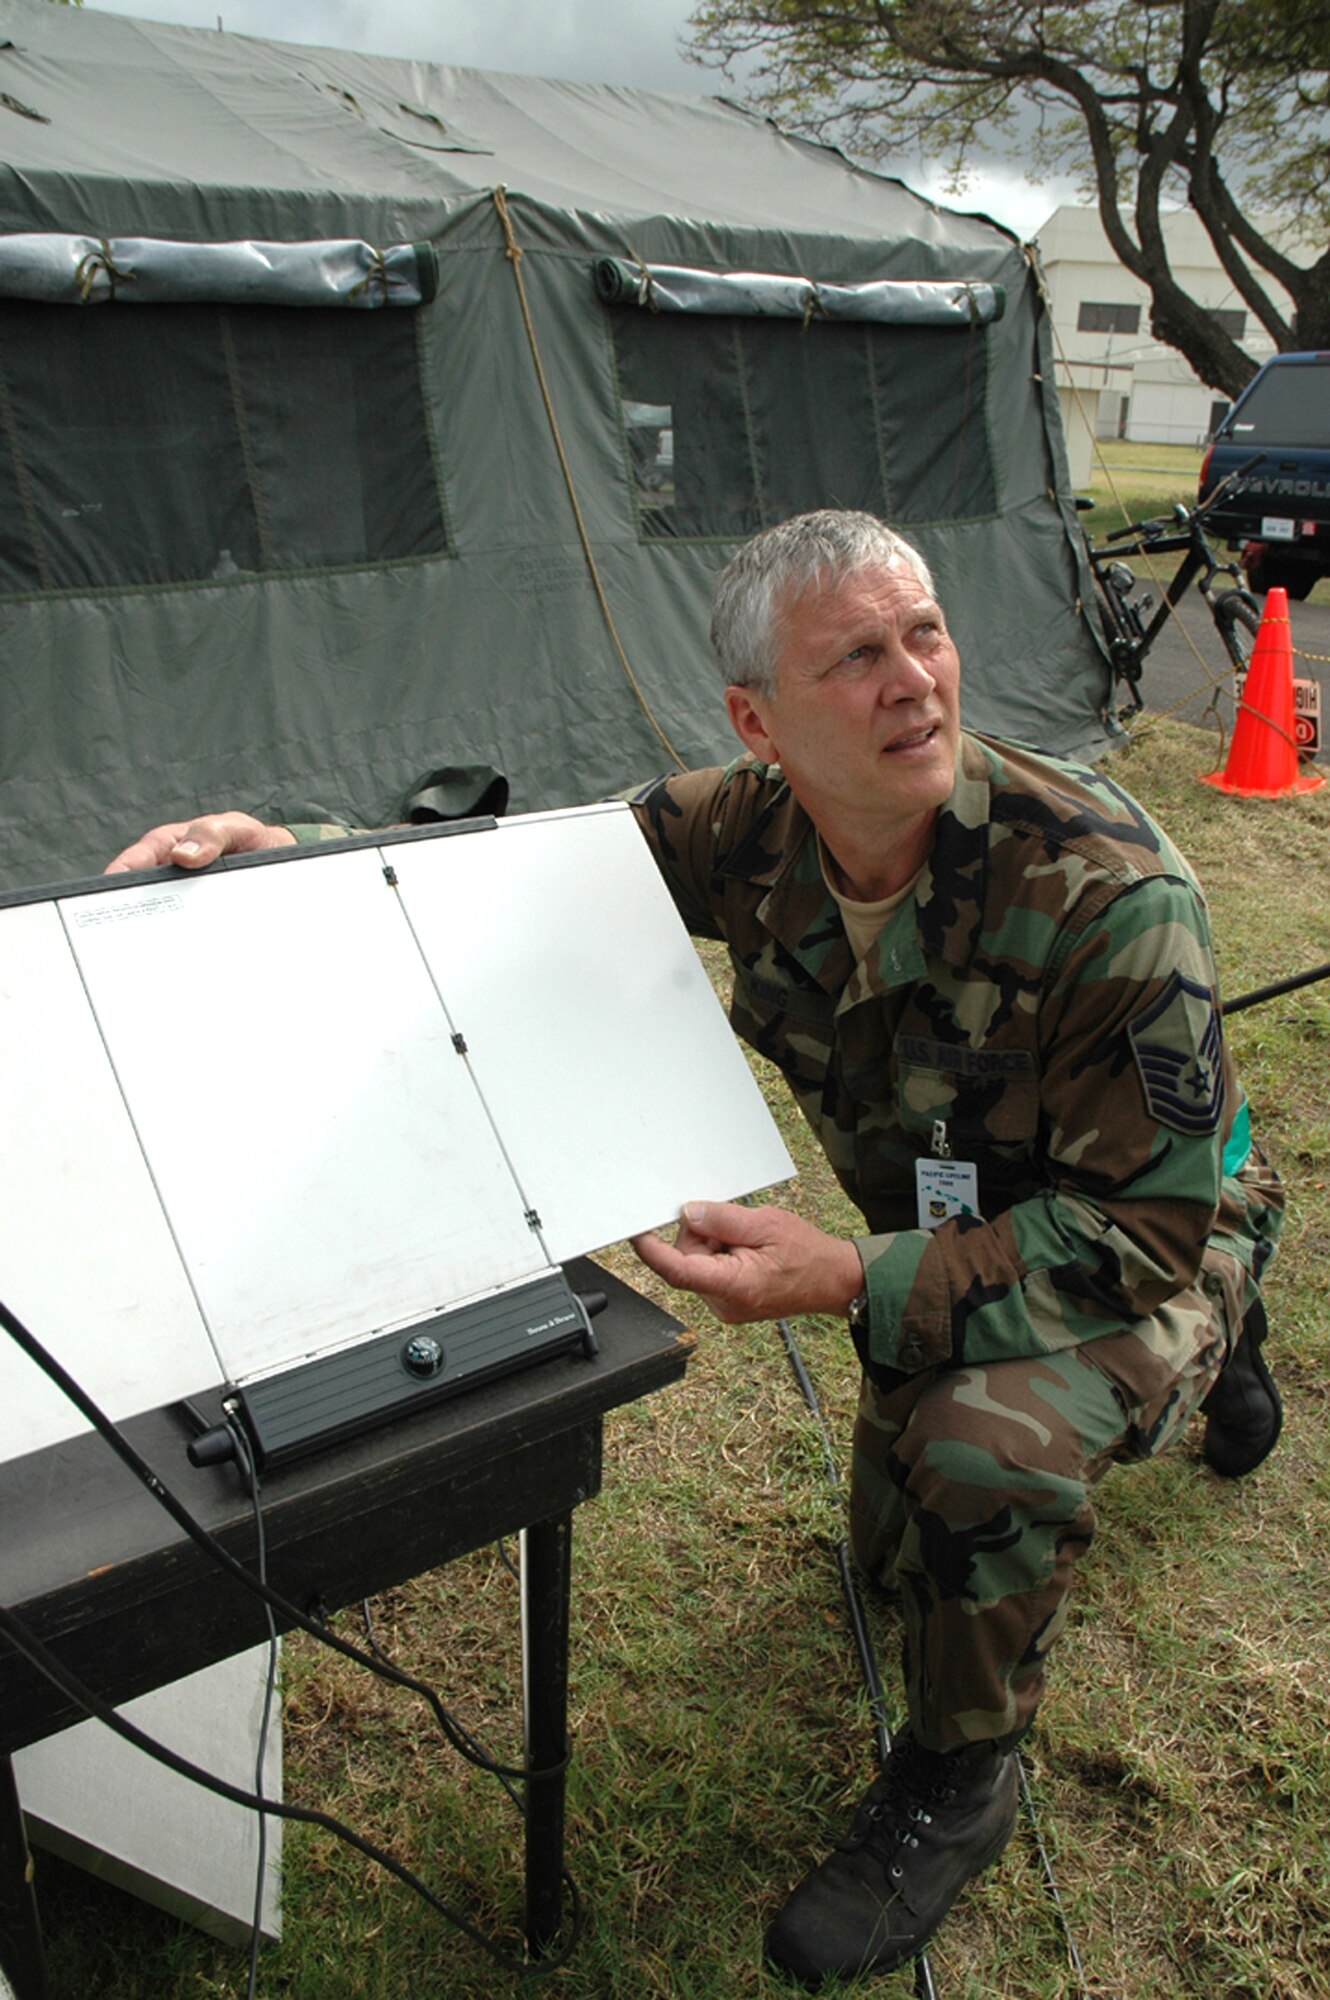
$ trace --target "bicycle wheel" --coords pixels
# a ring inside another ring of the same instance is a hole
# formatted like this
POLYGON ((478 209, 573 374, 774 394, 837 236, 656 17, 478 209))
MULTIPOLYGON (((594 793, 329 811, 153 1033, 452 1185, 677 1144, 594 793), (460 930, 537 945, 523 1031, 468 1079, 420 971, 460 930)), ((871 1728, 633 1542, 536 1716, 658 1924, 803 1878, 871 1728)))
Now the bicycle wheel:
POLYGON ((1212 615, 1234 670, 1239 673, 1245 673, 1251 655, 1254 639, 1260 623, 1260 612, 1249 594, 1237 588, 1222 593, 1212 601, 1212 615))

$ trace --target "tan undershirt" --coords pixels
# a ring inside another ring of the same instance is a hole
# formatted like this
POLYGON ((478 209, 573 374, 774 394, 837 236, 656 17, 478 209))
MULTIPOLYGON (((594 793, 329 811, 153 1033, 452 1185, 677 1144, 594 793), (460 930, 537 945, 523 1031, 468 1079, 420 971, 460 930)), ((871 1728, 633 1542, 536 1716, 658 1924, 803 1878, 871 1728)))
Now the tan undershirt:
POLYGON ((922 868, 898 891, 888 897, 869 902, 859 901, 845 896, 835 885, 825 849, 819 835, 819 856, 824 882, 839 909, 856 962, 864 958, 875 943, 884 924, 912 893, 922 868))

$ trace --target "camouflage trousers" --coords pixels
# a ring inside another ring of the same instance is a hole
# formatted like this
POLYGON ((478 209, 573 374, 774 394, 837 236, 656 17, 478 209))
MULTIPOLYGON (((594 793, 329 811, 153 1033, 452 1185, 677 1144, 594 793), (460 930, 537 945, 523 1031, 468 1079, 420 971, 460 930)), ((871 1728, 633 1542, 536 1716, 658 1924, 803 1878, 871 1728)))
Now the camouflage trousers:
POLYGON ((940 1749, 980 1739, 1018 1739, 1028 1727, 1044 1686, 1046 1658, 1065 1623, 1075 1567, 1095 1535, 1094 1487, 1111 1465, 1150 1459, 1179 1436, 1226 1361, 1256 1287, 1244 1261, 1212 1246, 1197 1285, 1130 1330, 1049 1354, 967 1368, 926 1371, 884 1394, 865 1378, 854 1432, 850 1514, 851 1547, 863 1572, 885 1588, 899 1590, 904 1627, 903 1670, 911 1726, 926 1745, 940 1749))

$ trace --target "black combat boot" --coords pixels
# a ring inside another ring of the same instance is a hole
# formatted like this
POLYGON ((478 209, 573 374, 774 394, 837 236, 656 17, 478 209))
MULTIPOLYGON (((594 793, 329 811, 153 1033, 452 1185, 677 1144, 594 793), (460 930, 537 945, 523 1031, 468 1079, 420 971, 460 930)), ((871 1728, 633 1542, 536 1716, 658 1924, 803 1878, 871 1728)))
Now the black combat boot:
POLYGON ((1203 1449, 1205 1459, 1216 1472, 1233 1479, 1254 1470, 1272 1451, 1282 1428, 1283 1408, 1279 1391, 1260 1351, 1268 1330, 1263 1304, 1258 1299, 1246 1314, 1234 1351, 1202 1404, 1207 1420, 1203 1449))
POLYGON ((1010 1838, 1017 1809, 1018 1778, 1016 1752, 983 1743, 944 1753, 931 1752, 903 1733, 860 1806, 849 1833, 832 1854, 799 1884, 771 1927, 765 1944, 768 1961, 812 1989, 831 1976, 887 1971, 915 1957, 926 1946, 967 1881, 995 1860, 1010 1838))

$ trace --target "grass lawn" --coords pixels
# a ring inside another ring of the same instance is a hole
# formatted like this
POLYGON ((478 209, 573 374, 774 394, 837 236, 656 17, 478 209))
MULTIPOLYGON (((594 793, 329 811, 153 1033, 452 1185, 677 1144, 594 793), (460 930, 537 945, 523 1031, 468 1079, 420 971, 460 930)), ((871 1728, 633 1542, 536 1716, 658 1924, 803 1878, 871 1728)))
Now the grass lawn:
MULTIPOLYGON (((1026 1761, 1038 1824, 1085 1977, 1076 1974, 1031 1828, 1024 1822, 998 1867, 966 1892, 931 1956, 939 2000, 1314 2000, 1330 1994, 1330 1640, 1325 1606, 1330 1520, 1326 1306, 1330 1286, 1330 985, 1234 1014, 1230 1026, 1255 1118, 1290 1188, 1285 1243, 1268 1285, 1273 1355, 1288 1407, 1281 1448, 1251 1480, 1219 1482, 1200 1460, 1198 1428, 1156 1464, 1110 1476, 1101 1491, 1100 1525, 1026 1761)), ((760 1932, 778 1897, 837 1836, 870 1773, 872 1730, 837 1584, 838 1504, 827 1483, 819 1440, 773 1328, 726 1329, 694 1311, 698 1347, 686 1382, 613 1417, 602 1494, 579 1512, 576 1537, 568 1861, 588 1907, 573 1959, 542 1984, 562 2000, 768 2000, 790 1991, 760 1967, 760 1932)), ((506 1797, 446 1750, 420 1703, 367 1680, 300 1640, 286 1649, 287 1792, 384 1841, 512 1950, 522 1907, 519 1826, 506 1797)), ((1225 989, 1232 996, 1330 958, 1330 791, 1269 803, 1233 800, 1195 782, 1214 747, 1206 734, 1165 722, 1139 733, 1114 770, 1173 830, 1208 886, 1225 989)), ((501 2000, 537 1989, 434 1919, 400 1887, 317 1829, 287 1829, 284 1942, 262 1954, 258 1991, 269 2000, 501 2000)), ((517 1754, 517 1589, 500 1553, 488 1550, 376 1602, 376 1637, 407 1669, 426 1678, 497 1755, 517 1754)), ((42 1857, 38 1874, 58 2000, 242 2000, 244 1956, 42 1857)), ((838 1321, 810 1321, 795 1329, 843 1465, 855 1388, 849 1341, 838 1321)), ((792 1200, 833 1227, 855 1223, 769 1070, 757 1070, 801 1167, 792 1200)), ((892 1695, 899 1630, 890 1611, 871 1611, 892 1695)), ((621 1247, 607 1261, 673 1305, 621 1247)), ((906 1972, 863 1989, 892 2000, 915 1990, 906 1972)))

